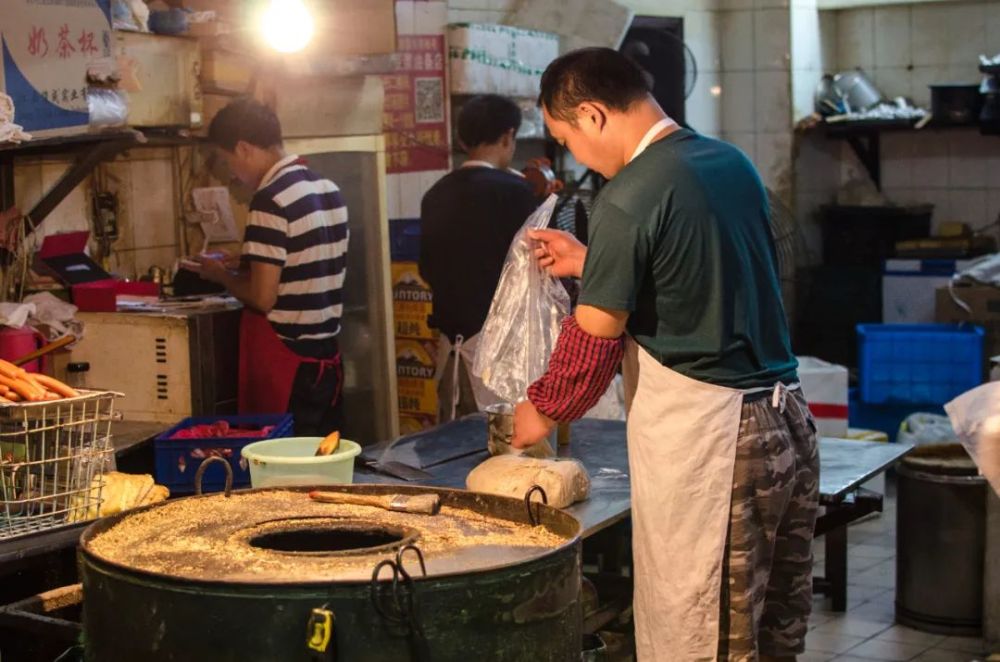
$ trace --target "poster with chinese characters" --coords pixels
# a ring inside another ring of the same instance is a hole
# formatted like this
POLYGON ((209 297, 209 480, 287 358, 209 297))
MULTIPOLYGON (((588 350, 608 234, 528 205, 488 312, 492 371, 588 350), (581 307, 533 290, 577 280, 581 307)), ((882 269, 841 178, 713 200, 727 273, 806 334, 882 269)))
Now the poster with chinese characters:
POLYGON ((447 169, 449 164, 449 138, 446 121, 445 48, 444 35, 434 35, 399 35, 397 51, 395 55, 395 73, 383 76, 385 92, 383 118, 383 128, 386 136, 387 173, 404 173, 447 169))
POLYGON ((69 134, 86 130, 89 120, 86 92, 86 74, 89 63, 112 56, 112 39, 109 0, 3 0, 3 19, 0 23, 0 89, 13 99, 15 106, 15 121, 36 137, 69 134))

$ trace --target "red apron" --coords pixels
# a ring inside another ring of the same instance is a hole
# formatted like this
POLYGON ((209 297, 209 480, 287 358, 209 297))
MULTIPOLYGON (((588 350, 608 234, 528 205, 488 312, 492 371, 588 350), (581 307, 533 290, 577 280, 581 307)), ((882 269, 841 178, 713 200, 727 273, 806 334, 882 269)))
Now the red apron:
MULTIPOLYGON (((238 399, 238 410, 240 414, 258 414, 287 413, 295 376, 302 363, 319 363, 318 381, 327 369, 340 370, 341 360, 339 353, 331 359, 318 359, 300 356, 288 348, 278 336, 265 316, 245 308, 241 317, 240 335, 238 399)), ((342 378, 340 378, 331 406, 339 399, 342 388, 342 378)))

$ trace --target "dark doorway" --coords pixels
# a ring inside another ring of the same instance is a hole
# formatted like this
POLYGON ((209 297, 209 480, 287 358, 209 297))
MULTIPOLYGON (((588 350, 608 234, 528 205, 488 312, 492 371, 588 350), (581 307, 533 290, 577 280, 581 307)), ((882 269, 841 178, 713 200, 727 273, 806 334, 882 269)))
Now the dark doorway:
POLYGON ((668 115, 680 124, 685 127, 685 100, 686 74, 683 23, 683 18, 638 16, 633 20, 619 50, 642 68, 649 83, 654 97, 668 115))

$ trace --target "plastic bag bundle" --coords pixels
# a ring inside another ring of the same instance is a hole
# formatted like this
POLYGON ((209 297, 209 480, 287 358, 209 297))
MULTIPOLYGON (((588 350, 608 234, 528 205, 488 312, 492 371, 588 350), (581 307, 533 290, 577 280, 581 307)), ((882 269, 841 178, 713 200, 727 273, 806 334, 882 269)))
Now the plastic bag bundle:
POLYGON ((915 413, 907 417, 902 423, 896 438, 897 442, 916 446, 954 443, 956 439, 956 434, 948 417, 927 413, 915 413))
POLYGON ((490 309, 482 330, 472 370, 492 392, 504 400, 515 404, 525 398, 528 386, 543 374, 559 333, 560 323, 570 310, 570 299, 559 280, 546 273, 538 264, 534 252, 536 246, 527 235, 528 230, 546 228, 558 198, 553 194, 531 215, 515 236, 507 255, 490 309))

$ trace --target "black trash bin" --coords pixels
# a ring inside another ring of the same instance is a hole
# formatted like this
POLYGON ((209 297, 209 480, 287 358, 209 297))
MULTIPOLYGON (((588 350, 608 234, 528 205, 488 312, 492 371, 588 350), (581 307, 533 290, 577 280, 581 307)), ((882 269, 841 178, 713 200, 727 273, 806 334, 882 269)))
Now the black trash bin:
POLYGON ((982 629, 983 587, 986 527, 987 481, 979 475, 975 465, 960 444, 919 447, 897 465, 897 543, 896 618, 899 623, 920 630, 949 635, 978 636, 982 629))

